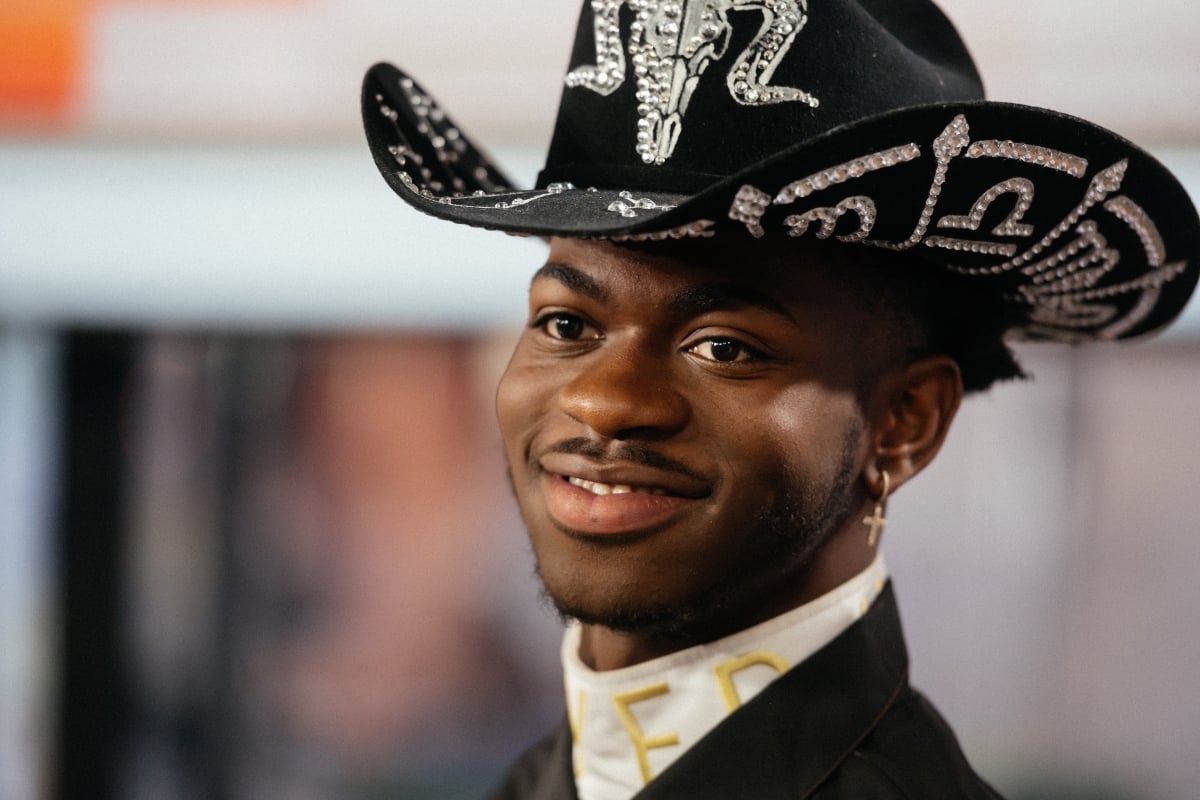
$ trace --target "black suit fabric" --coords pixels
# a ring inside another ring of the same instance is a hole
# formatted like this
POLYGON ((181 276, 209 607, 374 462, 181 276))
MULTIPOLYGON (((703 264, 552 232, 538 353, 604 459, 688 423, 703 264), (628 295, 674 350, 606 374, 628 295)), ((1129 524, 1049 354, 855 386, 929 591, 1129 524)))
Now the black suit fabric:
MULTIPOLYGON (((927 700, 909 686, 907 655, 893 590, 889 583, 867 614, 823 649, 785 674, 711 731, 636 795, 635 800, 729 800, 734 797, 762 800, 998 800, 999 795, 971 769, 948 725, 927 700)), ((577 800, 573 776, 571 734, 566 722, 521 756, 491 800, 577 800)))

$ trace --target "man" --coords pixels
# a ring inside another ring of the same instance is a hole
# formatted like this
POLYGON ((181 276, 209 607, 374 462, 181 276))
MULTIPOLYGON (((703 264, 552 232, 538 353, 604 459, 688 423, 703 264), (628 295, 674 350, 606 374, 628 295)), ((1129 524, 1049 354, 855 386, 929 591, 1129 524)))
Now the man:
POLYGON ((399 195, 424 212, 458 222, 549 238, 550 258, 532 279, 528 323, 498 390, 497 407, 513 484, 547 594, 572 624, 563 643, 569 719, 514 767, 496 796, 514 798, 817 797, 987 798, 997 796, 969 767, 946 724, 907 682, 907 663, 892 590, 878 549, 888 498, 936 457, 963 395, 1022 374, 1005 338, 1071 341, 1126 338, 1158 330, 1179 313, 1198 279, 1200 221, 1178 182, 1151 157, 1108 131, 1054 112, 985 101, 977 72, 952 25, 926 0, 621 0, 585 3, 550 151, 536 190, 516 192, 413 80, 385 64, 368 73, 363 96, 367 135, 380 170, 399 195))

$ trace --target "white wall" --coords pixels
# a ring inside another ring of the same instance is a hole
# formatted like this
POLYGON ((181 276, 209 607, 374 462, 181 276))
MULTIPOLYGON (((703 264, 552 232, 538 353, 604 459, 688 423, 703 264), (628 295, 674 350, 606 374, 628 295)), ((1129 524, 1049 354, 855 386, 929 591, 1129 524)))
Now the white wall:
MULTIPOLYGON (((357 86, 368 64, 387 59, 410 71, 473 133, 486 142, 544 142, 548 138, 580 3, 573 0, 336 0, 308 0, 302 3, 179 4, 109 3, 98 5, 90 43, 90 81, 80 122, 85 133, 106 136, 209 138, 215 136, 285 140, 357 137, 357 86)), ((993 98, 1043 105, 1088 118, 1141 142, 1187 144, 1200 142, 1200 83, 1193 78, 1200 61, 1193 36, 1200 27, 1200 6, 1175 0, 1021 0, 1000 4, 963 0, 942 0, 941 4, 969 43, 993 98)), ((820 2, 813 0, 809 11, 818 14, 820 2)))

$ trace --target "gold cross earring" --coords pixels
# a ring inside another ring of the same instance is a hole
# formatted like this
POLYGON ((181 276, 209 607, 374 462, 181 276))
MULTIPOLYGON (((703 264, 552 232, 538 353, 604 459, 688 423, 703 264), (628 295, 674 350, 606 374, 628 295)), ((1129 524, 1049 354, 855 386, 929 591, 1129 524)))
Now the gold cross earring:
POLYGON ((878 541, 879 533, 887 523, 884 515, 890 488, 890 478, 886 470, 881 470, 883 486, 881 494, 876 502, 873 515, 863 519, 863 523, 869 526, 868 543, 870 547, 875 547, 878 541))

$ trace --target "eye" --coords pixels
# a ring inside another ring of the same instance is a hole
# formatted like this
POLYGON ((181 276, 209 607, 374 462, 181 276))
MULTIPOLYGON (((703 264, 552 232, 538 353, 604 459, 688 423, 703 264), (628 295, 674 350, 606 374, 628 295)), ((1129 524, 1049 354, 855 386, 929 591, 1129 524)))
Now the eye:
POLYGON ((688 348, 687 351, 705 359, 722 363, 733 363, 753 359, 757 354, 738 340, 725 337, 714 337, 702 341, 688 348))
MULTIPOLYGON (((548 336, 553 339, 568 341, 578 340, 585 337, 591 327, 583 319, 577 316, 565 313, 552 313, 541 317, 533 326, 542 330, 548 336)), ((595 338, 594 334, 586 338, 595 338)))

